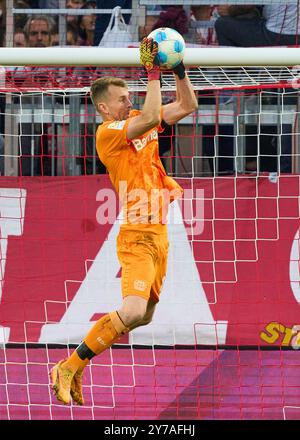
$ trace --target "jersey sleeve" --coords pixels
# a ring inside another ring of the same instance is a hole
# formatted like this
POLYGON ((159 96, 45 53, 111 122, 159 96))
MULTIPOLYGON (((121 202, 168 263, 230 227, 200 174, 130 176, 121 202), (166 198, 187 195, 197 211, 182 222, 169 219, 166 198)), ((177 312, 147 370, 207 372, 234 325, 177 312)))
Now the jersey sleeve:
POLYGON ((110 121, 105 123, 98 128, 96 136, 96 146, 98 154, 102 162, 105 163, 105 159, 108 157, 117 157, 123 149, 128 148, 132 143, 127 137, 127 131, 130 120, 134 117, 141 113, 137 110, 131 110, 130 114, 128 119, 119 121, 110 121))
POLYGON ((104 125, 99 127, 97 131, 96 138, 96 147, 99 157, 104 164, 106 162, 106 158, 111 157, 117 157, 123 149, 128 148, 131 142, 127 138, 127 129, 130 119, 126 119, 128 120, 113 121, 104 125))

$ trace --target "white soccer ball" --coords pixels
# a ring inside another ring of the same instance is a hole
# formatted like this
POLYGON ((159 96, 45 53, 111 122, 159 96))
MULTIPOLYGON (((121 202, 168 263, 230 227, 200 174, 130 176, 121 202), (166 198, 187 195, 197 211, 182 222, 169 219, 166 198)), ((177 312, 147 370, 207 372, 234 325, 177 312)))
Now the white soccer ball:
POLYGON ((185 42, 183 38, 180 33, 173 29, 164 27, 166 28, 159 28, 152 31, 148 36, 148 38, 151 38, 158 43, 158 52, 157 57, 160 67, 164 69, 172 69, 182 61, 184 56, 185 46, 185 42))

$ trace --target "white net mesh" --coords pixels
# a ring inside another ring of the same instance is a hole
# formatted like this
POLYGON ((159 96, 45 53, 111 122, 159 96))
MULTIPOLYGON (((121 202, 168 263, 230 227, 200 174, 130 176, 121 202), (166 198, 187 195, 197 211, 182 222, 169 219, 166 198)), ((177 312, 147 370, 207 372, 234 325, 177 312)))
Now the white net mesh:
MULTIPOLYGON (((22 90, 27 92, 31 90, 48 90, 53 92, 60 89, 70 91, 85 87, 89 90, 90 83, 97 78, 103 76, 112 76, 123 77, 128 83, 129 89, 135 92, 146 91, 147 85, 147 77, 143 70, 135 67, 129 68, 124 67, 120 68, 86 68, 82 67, 72 68, 45 67, 27 68, 18 67, 11 69, 7 68, 7 73, 1 74, 6 76, 6 81, 2 79, 2 89, 14 91, 22 90)), ((189 77, 195 90, 247 89, 256 88, 269 88, 273 87, 298 88, 300 79, 300 68, 297 66, 290 67, 284 66, 273 67, 261 66, 242 67, 222 66, 216 67, 206 66, 188 68, 189 77)), ((170 72, 163 72, 161 76, 161 81, 162 91, 174 91, 176 86, 174 75, 170 72)))
MULTIPOLYGON (((95 153, 95 130, 101 121, 89 99, 89 83, 103 73, 118 74, 128 80, 134 106, 142 108, 146 81, 144 73, 137 68, 75 69, 49 67, 33 69, 10 69, 1 93, 4 122, 2 160, 0 203, 1 217, 1 271, 0 338, 0 419, 38 419, 181 418, 299 418, 299 361, 296 350, 299 346, 299 168, 299 94, 296 68, 278 67, 241 67, 191 68, 189 73, 196 90, 199 106, 196 112, 160 136, 161 156, 168 173, 176 178, 186 190, 182 205, 177 204, 172 207, 173 222, 169 227, 170 246, 168 275, 155 319, 151 325, 136 330, 114 348, 94 359, 86 370, 83 386, 85 405, 64 407, 52 396, 49 386, 48 371, 57 361, 68 356, 94 322, 103 314, 118 307, 120 299, 120 269, 115 250, 115 241, 119 226, 117 209, 113 224, 101 225, 94 218, 99 205, 98 189, 112 187, 95 153)), ((174 99, 174 78, 169 72, 161 76, 165 102, 174 99)))

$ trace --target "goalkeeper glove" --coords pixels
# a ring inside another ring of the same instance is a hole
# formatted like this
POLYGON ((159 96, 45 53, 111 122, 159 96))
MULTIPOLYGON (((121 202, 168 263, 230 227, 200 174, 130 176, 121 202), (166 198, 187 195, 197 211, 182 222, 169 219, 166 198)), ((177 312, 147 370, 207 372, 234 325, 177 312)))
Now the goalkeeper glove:
POLYGON ((148 74, 148 80, 160 80, 160 70, 159 65, 157 65, 155 60, 158 50, 158 44, 151 38, 146 37, 141 41, 140 48, 140 62, 145 68, 148 74))
POLYGON ((176 74, 179 78, 180 79, 184 79, 185 77, 185 67, 182 61, 177 65, 177 66, 172 69, 175 75, 176 74))

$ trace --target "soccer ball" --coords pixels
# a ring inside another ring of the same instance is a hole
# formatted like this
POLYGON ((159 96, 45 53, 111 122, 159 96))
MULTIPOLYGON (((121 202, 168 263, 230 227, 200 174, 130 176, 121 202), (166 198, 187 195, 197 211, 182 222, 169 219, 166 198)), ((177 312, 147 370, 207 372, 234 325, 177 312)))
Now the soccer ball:
POLYGON ((178 65, 183 59, 184 55, 185 46, 185 42, 183 38, 180 33, 173 29, 164 27, 153 30, 148 36, 148 38, 151 38, 158 43, 158 48, 157 59, 159 64, 162 69, 171 69, 178 65))

